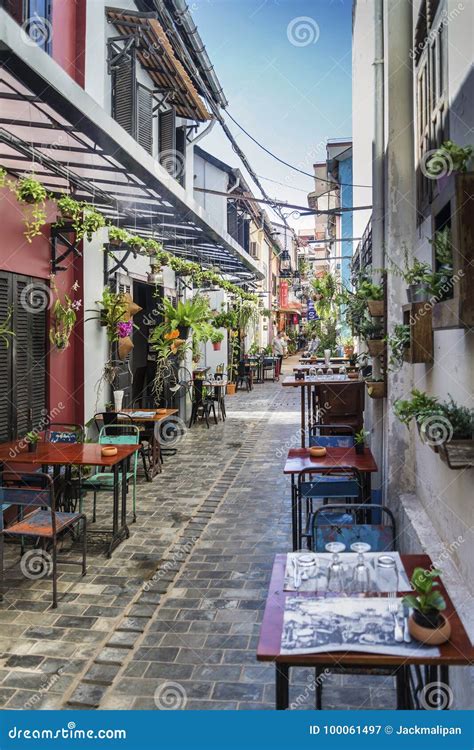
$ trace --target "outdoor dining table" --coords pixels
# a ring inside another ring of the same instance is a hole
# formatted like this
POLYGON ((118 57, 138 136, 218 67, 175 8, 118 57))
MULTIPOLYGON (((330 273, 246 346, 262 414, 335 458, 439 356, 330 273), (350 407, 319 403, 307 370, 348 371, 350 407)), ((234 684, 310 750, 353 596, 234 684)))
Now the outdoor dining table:
POLYGON ((325 456, 315 457, 311 456, 308 448, 293 448, 289 450, 283 472, 291 477, 292 538, 293 550, 300 548, 301 528, 301 505, 297 489, 297 482, 298 476, 307 472, 319 472, 323 473, 329 469, 353 469, 360 473, 362 480, 362 501, 371 503, 371 475, 379 470, 373 455, 367 446, 362 454, 357 454, 354 447, 331 447, 326 448, 325 456))
POLYGON ((151 439, 151 452, 149 470, 150 480, 155 477, 158 473, 161 473, 161 461, 160 440, 156 433, 158 429, 158 425, 172 416, 178 413, 178 409, 159 409, 125 408, 120 410, 121 413, 127 414, 130 419, 137 425, 153 425, 153 435, 151 439))
POLYGON ((127 524, 127 472, 128 460, 138 449, 139 445, 117 445, 117 454, 113 456, 102 456, 101 451, 102 446, 96 443, 55 443, 38 441, 36 452, 30 452, 26 449, 19 449, 19 441, 0 444, 0 463, 5 467, 16 467, 17 472, 19 466, 26 467, 25 471, 33 472, 43 467, 53 467, 53 477, 56 481, 61 466, 100 466, 113 473, 113 504, 111 538, 107 548, 107 557, 109 557, 120 542, 129 537, 129 530, 127 524))
MULTIPOLYGON (((460 618, 441 580, 439 589, 445 598, 447 607, 444 613, 450 622, 452 631, 449 641, 439 646, 439 656, 429 656, 425 653, 415 656, 350 651, 350 644, 342 651, 328 651, 306 654, 293 654, 281 653, 282 638, 286 597, 295 597, 295 591, 284 591, 284 580, 286 565, 286 554, 279 554, 275 557, 257 651, 257 661, 276 663, 276 710, 286 710, 289 705, 289 673, 291 667, 312 667, 322 671, 333 668, 389 669, 397 673, 397 709, 411 709, 420 707, 419 700, 424 686, 433 683, 446 686, 449 691, 449 666, 471 666, 474 660, 474 648, 460 618)), ((409 579, 415 567, 429 569, 433 567, 429 556, 421 554, 401 555, 401 560, 409 579)), ((319 598, 313 593, 299 592, 298 597, 319 598)), ((338 596, 332 599, 336 612, 338 596)), ((339 597, 346 601, 347 597, 339 597)))
POLYGON ((335 374, 331 376, 324 375, 322 376, 305 376, 304 379, 298 379, 294 375, 285 377, 282 382, 282 387, 291 387, 300 388, 301 436, 301 444, 304 449, 306 443, 306 424, 310 425, 314 420, 314 399, 311 397, 320 386, 327 385, 343 388, 344 386, 353 387, 363 387, 362 381, 351 379, 344 375, 335 374), (306 404, 308 415, 306 420, 306 404))

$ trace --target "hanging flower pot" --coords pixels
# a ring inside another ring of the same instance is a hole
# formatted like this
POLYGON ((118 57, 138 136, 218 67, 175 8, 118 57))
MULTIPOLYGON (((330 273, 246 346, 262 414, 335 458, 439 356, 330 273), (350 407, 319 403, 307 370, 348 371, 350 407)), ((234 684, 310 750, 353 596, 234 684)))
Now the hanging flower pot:
POLYGON ((372 317, 382 317, 384 314, 384 300, 371 300, 367 300, 369 312, 372 317))
POLYGON ((386 386, 384 381, 372 381, 368 380, 366 383, 367 388, 367 392, 370 397, 374 399, 381 399, 386 397, 386 386))
POLYGON ((369 354, 373 357, 378 357, 384 352, 385 344, 383 339, 369 339, 366 341, 369 354))
POLYGON ((129 335, 119 339, 118 346, 118 355, 120 360, 124 361, 133 348, 133 343, 129 335))
POLYGON ((212 344, 214 352, 215 351, 219 351, 221 350, 221 346, 222 342, 220 340, 219 342, 215 342, 212 344))

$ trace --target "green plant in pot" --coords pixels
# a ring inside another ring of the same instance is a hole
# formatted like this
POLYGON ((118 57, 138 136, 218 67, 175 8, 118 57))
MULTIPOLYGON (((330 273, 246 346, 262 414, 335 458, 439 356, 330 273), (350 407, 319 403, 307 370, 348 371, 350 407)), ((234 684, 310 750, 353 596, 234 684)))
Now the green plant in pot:
POLYGON ((404 246, 404 265, 402 269, 395 266, 393 270, 401 276, 407 285, 407 298, 409 303, 424 302, 429 300, 432 294, 433 276, 431 265, 428 263, 422 262, 417 258, 411 259, 407 245, 404 246))
POLYGON ((354 435, 354 443, 356 454, 361 455, 365 454, 365 444, 366 438, 370 433, 362 428, 361 430, 354 435))
POLYGON ((466 172, 468 165, 473 153, 473 148, 471 145, 463 147, 450 140, 446 140, 441 145, 431 156, 426 163, 426 169, 430 176, 435 177, 443 177, 448 173, 453 172, 466 172))
POLYGON ((145 238, 137 235, 129 235, 128 238, 127 243, 134 253, 136 253, 144 249, 146 242, 145 238))
POLYGON ((372 357, 380 356, 383 352, 385 347, 385 343, 383 337, 383 329, 379 323, 375 323, 370 320, 364 320, 360 326, 360 335, 365 341, 369 352, 372 357))
POLYGON ((28 452, 36 452, 38 441, 39 443, 40 437, 36 430, 32 430, 26 434, 25 439, 28 445, 28 452))
POLYGON ((76 232, 76 241, 82 240, 85 236, 90 242, 94 233, 106 226, 105 217, 92 206, 87 204, 83 204, 83 208, 82 215, 77 217, 77 219, 74 223, 74 227, 76 232))
POLYGON ((83 207, 83 203, 76 200, 69 195, 63 195, 57 201, 57 207, 60 213, 60 218, 57 222, 58 226, 64 224, 63 220, 78 221, 82 218, 83 207))
POLYGON ((441 230, 435 231, 434 235, 429 241, 433 248, 435 260, 436 269, 432 276, 432 293, 438 302, 452 297, 453 293, 453 252, 451 232, 450 228, 446 226, 441 230))
POLYGON ((418 567, 413 572, 411 579, 412 588, 414 592, 404 597, 403 603, 412 610, 408 622, 409 631, 413 638, 426 644, 434 646, 443 643, 449 639, 451 632, 450 622, 442 613, 446 608, 446 601, 438 589, 439 583, 435 580, 442 572, 436 569, 428 570, 418 567))
POLYGON ((215 351, 220 351, 222 342, 224 338, 224 333, 219 330, 214 328, 210 336, 211 342, 215 351))
POLYGON ((72 293, 77 291, 79 286, 77 280, 73 285, 69 294, 65 293, 61 300, 54 276, 51 276, 51 288, 54 293, 56 298, 51 309, 49 337, 51 343, 60 351, 69 347, 70 339, 77 317, 77 313, 80 309, 81 305, 81 300, 72 300, 72 293))
POLYGON ((119 246, 123 244, 128 244, 130 237, 129 233, 124 229, 120 227, 115 227, 111 226, 108 230, 108 236, 109 244, 115 245, 119 246))
POLYGON ((196 332, 203 323, 209 323, 212 317, 212 313, 208 298, 204 296, 196 294, 193 298, 185 301, 179 301, 175 306, 168 298, 164 298, 162 304, 162 312, 166 322, 163 324, 167 330, 179 329, 180 338, 187 339, 190 327, 196 332))
POLYGON ((26 228, 24 234, 28 242, 31 243, 33 238, 41 234, 41 229, 46 222, 46 202, 48 195, 46 190, 42 184, 33 176, 25 176, 16 183, 12 183, 13 189, 19 202, 24 205, 24 220, 26 228))

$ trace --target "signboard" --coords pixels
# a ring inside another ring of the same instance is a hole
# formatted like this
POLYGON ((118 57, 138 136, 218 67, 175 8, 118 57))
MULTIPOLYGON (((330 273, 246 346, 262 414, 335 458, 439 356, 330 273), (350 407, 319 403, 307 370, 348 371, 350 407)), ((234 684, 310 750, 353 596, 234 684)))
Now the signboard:
POLYGON ((287 281, 281 281, 280 284, 280 307, 287 307, 288 305, 289 286, 287 281))
POLYGON ((307 307, 307 317, 309 321, 319 320, 319 317, 316 312, 314 305, 314 303, 312 300, 308 300, 307 307))

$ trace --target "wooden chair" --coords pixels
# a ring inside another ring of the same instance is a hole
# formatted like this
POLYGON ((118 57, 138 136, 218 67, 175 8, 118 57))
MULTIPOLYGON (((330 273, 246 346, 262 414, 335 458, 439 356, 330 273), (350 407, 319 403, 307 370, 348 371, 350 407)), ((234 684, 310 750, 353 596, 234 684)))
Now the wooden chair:
MULTIPOLYGON (((43 550, 36 550, 37 556, 36 565, 41 561, 48 568, 51 564, 53 596, 52 607, 57 608, 57 546, 58 538, 67 532, 71 532, 76 525, 82 524, 83 541, 82 552, 82 576, 86 575, 86 515, 81 513, 58 512, 56 508, 53 478, 43 473, 15 474, 9 473, 8 485, 2 484, 0 488, 0 511, 4 505, 19 506, 21 510, 29 509, 27 514, 10 524, 6 529, 3 525, 3 512, 0 513, 0 600, 3 600, 4 576, 4 536, 19 537, 21 540, 21 555, 23 559, 24 539, 30 537, 41 541, 43 550), (45 549, 49 543, 51 554, 45 549)), ((28 565, 33 568, 35 562, 32 558, 22 566, 28 571, 28 565)), ((25 556, 35 554, 31 550, 25 556)), ((68 560, 68 564, 76 562, 68 560)))

